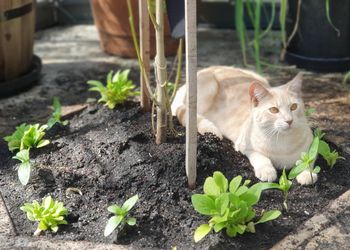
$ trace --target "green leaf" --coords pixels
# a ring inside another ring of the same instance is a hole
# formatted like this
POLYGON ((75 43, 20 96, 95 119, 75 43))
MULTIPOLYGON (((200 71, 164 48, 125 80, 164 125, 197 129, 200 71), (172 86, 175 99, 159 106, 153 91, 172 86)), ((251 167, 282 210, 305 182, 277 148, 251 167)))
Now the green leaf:
POLYGON ((225 194, 221 194, 218 198, 216 198, 215 202, 216 210, 219 211, 220 211, 220 215, 223 215, 225 212, 229 204, 229 197, 228 193, 223 193, 225 194))
POLYGON ((17 126, 15 131, 12 135, 4 137, 4 139, 7 143, 8 141, 8 147, 11 152, 12 152, 17 149, 20 149, 21 142, 25 132, 29 129, 29 127, 31 126, 24 123, 19 126, 17 126))
POLYGON ((202 239, 210 232, 212 228, 207 224, 203 224, 199 226, 195 231, 194 236, 194 240, 196 243, 200 241, 202 239))
POLYGON ((213 178, 217 186, 220 188, 220 192, 223 193, 227 191, 228 187, 228 181, 224 175, 220 172, 219 171, 215 171, 213 175, 213 178))
POLYGON ((245 229, 249 232, 254 233, 257 232, 255 230, 255 226, 254 222, 249 222, 247 225, 247 229, 245 229))
POLYGON ((128 218, 126 222, 127 222, 128 225, 133 226, 136 224, 136 218, 131 217, 129 218, 128 218))
POLYGON ((138 195, 135 195, 133 196, 127 200, 126 200, 122 206, 122 209, 126 209, 124 210, 128 211, 135 205, 139 198, 138 195))
POLYGON ((112 205, 107 208, 108 211, 117 215, 121 215, 125 213, 126 211, 127 213, 127 211, 123 209, 116 205, 112 205))
POLYGON ((205 194, 217 197, 218 196, 220 195, 220 188, 216 183, 213 177, 210 177, 206 178, 203 188, 205 194))
POLYGON ((265 222, 273 220, 277 218, 281 215, 281 212, 278 210, 271 210, 266 212, 262 215, 262 216, 255 224, 255 225, 258 224, 265 223, 265 222))
POLYGON ((114 216, 112 217, 108 220, 108 221, 104 231, 104 236, 106 237, 110 235, 119 225, 120 224, 124 217, 122 216, 114 216))
POLYGON ((318 174, 320 172, 321 168, 318 166, 317 166, 313 169, 313 173, 318 174))
POLYGON ((316 109, 312 108, 310 108, 304 111, 306 112, 304 113, 306 117, 308 117, 312 115, 312 114, 316 112, 316 109))
POLYGON ((319 144, 320 140, 319 137, 314 137, 314 138, 309 150, 309 156, 312 160, 316 159, 318 151, 319 144))
POLYGON ((242 176, 236 176, 236 177, 232 179, 229 185, 229 189, 230 193, 235 193, 238 188, 240 185, 242 180, 242 176))
POLYGON ((308 163, 302 162, 302 163, 298 165, 293 167, 289 173, 288 175, 288 179, 290 180, 295 179, 298 175, 309 167, 308 163))
POLYGON ((31 166, 29 162, 25 162, 21 164, 18 169, 18 177, 22 185, 27 185, 29 181, 31 172, 31 166))
POLYGON ((289 191, 290 187, 291 187, 292 183, 287 177, 285 168, 284 168, 281 176, 279 180, 279 185, 281 190, 286 192, 289 191))
POLYGON ((195 210, 201 214, 206 215, 213 215, 217 212, 216 209, 215 203, 213 199, 206 195, 197 194, 193 194, 191 198, 192 204, 195 210))
POLYGON ((49 144, 51 142, 48 140, 41 140, 37 145, 36 147, 39 148, 43 147, 49 144))
POLYGON ((22 162, 23 163, 29 162, 30 158, 29 157, 29 149, 25 149, 20 151, 16 154, 17 155, 11 158, 16 159, 22 162))
POLYGON ((217 233, 227 226, 227 222, 223 222, 215 224, 213 228, 216 233, 217 233))

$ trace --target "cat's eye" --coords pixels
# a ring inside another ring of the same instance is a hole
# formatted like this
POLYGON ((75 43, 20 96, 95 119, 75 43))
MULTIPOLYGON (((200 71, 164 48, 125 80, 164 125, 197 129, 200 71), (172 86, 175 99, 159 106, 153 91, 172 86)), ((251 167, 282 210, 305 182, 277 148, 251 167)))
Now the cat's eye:
POLYGON ((290 110, 293 111, 297 109, 298 105, 295 103, 294 103, 290 106, 290 110))
POLYGON ((272 107, 268 109, 270 110, 269 111, 272 113, 274 113, 274 114, 279 112, 279 109, 276 107, 272 107))

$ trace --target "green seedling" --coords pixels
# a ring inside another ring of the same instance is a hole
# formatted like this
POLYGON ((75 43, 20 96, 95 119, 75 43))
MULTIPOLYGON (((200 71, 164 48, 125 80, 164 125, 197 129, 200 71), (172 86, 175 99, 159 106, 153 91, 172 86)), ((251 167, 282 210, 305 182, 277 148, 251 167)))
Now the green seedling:
POLYGON ((21 142, 25 132, 30 128, 30 125, 28 125, 25 123, 24 123, 19 126, 17 126, 15 131, 12 135, 4 137, 4 139, 7 143, 8 141, 8 147, 11 152, 16 151, 14 150, 20 149, 21 145, 21 142))
POLYGON ((105 87, 101 82, 93 80, 88 81, 87 84, 91 85, 90 91, 95 91, 100 93, 101 97, 98 102, 104 103, 108 108, 113 109, 119 104, 123 103, 130 97, 139 95, 139 92, 134 90, 136 87, 128 77, 130 70, 125 70, 122 72, 119 71, 113 75, 113 71, 110 72, 107 77, 107 84, 105 87))
POLYGON ((49 144, 51 142, 48 140, 43 139, 45 132, 43 132, 47 129, 47 125, 44 125, 40 126, 39 124, 31 125, 27 125, 24 123, 17 127, 16 126, 16 131, 11 135, 4 138, 4 140, 8 142, 8 146, 10 151, 19 150, 34 148, 40 148, 45 146, 49 144))
POLYGON ((34 233, 35 236, 38 236, 41 232, 49 229, 53 232, 57 232, 58 226, 64 224, 68 224, 68 222, 63 218, 68 214, 68 210, 64 206, 62 202, 54 201, 51 196, 43 198, 42 204, 38 203, 35 199, 32 203, 25 203, 20 209, 26 213, 29 220, 39 222, 36 230, 34 233))
POLYGON ((53 100, 53 105, 54 111, 51 116, 47 123, 47 128, 48 130, 52 128, 56 123, 59 123, 65 126, 68 124, 68 121, 63 121, 61 120, 62 114, 61 104, 58 98, 56 97, 54 97, 53 100))
POLYGON ((312 114, 316 112, 316 109, 312 108, 308 108, 310 109, 306 109, 304 113, 306 117, 310 117, 312 114))
POLYGON ((30 149, 24 149, 15 154, 17 155, 11 158, 16 159, 20 161, 21 163, 18 169, 18 177, 22 185, 27 185, 27 184, 29 181, 32 168, 30 163, 29 150, 30 149))
POLYGON ((288 202, 288 197, 289 191, 292 185, 292 181, 287 178, 287 175, 284 167, 282 174, 279 179, 279 183, 265 183, 266 187, 273 189, 278 189, 281 191, 282 191, 284 199, 283 204, 284 207, 287 212, 288 210, 288 205, 287 200, 288 202))
POLYGON ((109 212, 113 213, 114 215, 108 221, 104 231, 104 236, 106 237, 110 235, 117 227, 122 228, 127 224, 133 227, 136 223, 136 218, 132 217, 129 216, 129 212, 134 206, 138 200, 139 199, 138 195, 135 195, 130 198, 124 202, 124 203, 121 207, 117 205, 112 205, 107 208, 109 212))
POLYGON ((217 233, 226 228, 226 234, 230 237, 234 237, 240 234, 247 232, 255 233, 255 225, 276 219, 281 215, 281 212, 277 210, 273 210, 263 213, 259 220, 255 222, 252 220, 257 216, 253 206, 259 202, 261 193, 264 189, 271 188, 265 183, 258 183, 248 187, 250 180, 246 180, 242 185, 242 177, 238 176, 232 179, 230 183, 222 173, 216 170, 213 175, 213 177, 206 178, 203 188, 205 194, 195 194, 191 196, 192 204, 195 210, 202 215, 206 215, 211 217, 208 223, 200 225, 195 231, 194 236, 195 243, 199 241, 212 231, 217 233))

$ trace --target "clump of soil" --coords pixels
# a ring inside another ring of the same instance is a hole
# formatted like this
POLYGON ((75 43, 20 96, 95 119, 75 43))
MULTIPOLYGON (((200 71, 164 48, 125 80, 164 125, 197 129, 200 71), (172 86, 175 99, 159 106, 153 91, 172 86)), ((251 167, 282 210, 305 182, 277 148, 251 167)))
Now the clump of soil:
MULTIPOLYGON (((48 134, 52 142, 49 147, 31 151, 35 167, 30 183, 24 187, 18 183, 16 168, 17 161, 11 160, 11 155, 4 141, 0 142, 0 156, 2 160, 0 164, 0 187, 18 233, 22 235, 33 235, 36 225, 26 219, 25 214, 18 208, 24 203, 50 195, 64 203, 70 212, 68 219, 69 225, 60 227, 58 234, 46 233, 46 237, 70 240, 86 240, 98 242, 125 244, 137 249, 149 248, 154 249, 168 249, 173 246, 183 249, 267 249, 292 232, 304 221, 325 208, 330 201, 349 188, 350 167, 345 165, 346 161, 341 161, 331 170, 320 160, 321 171, 317 185, 310 187, 301 187, 296 183, 289 194, 289 210, 276 220, 262 225, 258 225, 256 234, 247 234, 233 238, 226 237, 225 233, 212 234, 196 245, 193 240, 193 231, 200 225, 209 219, 195 212, 191 205, 191 194, 202 192, 202 186, 206 177, 211 176, 213 172, 219 170, 229 179, 239 175, 257 182, 252 169, 246 157, 234 151, 232 143, 225 139, 221 141, 212 135, 199 136, 198 153, 198 187, 192 191, 188 189, 185 171, 185 136, 172 137, 163 145, 155 145, 151 127, 150 114, 142 113, 136 103, 128 103, 112 111, 102 106, 91 106, 72 119, 67 127, 56 126, 48 134), (114 203, 121 204, 134 194, 139 194, 140 200, 130 213, 137 218, 137 226, 128 228, 124 235, 104 237, 103 233, 109 214, 107 207, 114 203), (82 190, 83 195, 66 191, 70 186, 82 190)), ((258 214, 264 209, 282 209, 282 195, 278 190, 265 191, 257 208, 258 214)), ((176 124, 176 129, 183 133, 184 129, 176 124)))

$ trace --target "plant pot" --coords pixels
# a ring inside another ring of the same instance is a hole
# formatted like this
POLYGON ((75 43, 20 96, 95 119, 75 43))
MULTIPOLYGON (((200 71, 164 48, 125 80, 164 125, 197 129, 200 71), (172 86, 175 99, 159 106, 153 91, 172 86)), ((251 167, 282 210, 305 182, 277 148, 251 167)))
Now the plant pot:
POLYGON ((175 38, 181 38, 185 37, 185 1, 183 0, 167 0, 166 3, 167 10, 171 32, 171 36, 175 38))
MULTIPOLYGON (((136 58, 136 53, 133 42, 128 17, 127 0, 120 1, 110 0, 91 0, 94 20, 100 35, 100 43, 103 50, 110 54, 131 58, 136 58)), ((166 17, 165 20, 165 54, 168 56, 177 54, 176 53, 178 45, 178 41, 172 38, 171 39, 169 25, 166 17)), ((137 34, 139 33, 138 0, 132 0, 133 14, 135 26, 137 34)), ((151 56, 153 57, 156 51, 155 44, 155 32, 151 22, 151 27, 150 31, 151 35, 151 56)))
MULTIPOLYGON (((340 37, 327 19, 325 1, 309 1, 302 1, 300 16, 300 20, 298 30, 287 49, 286 60, 288 63, 295 64, 299 67, 314 71, 325 72, 343 72, 350 69, 350 17, 349 13, 350 7, 350 1, 344 0, 330 1, 330 17, 334 25, 340 31, 340 37)), ((295 22, 297 10, 297 1, 289 1, 289 10, 287 22, 287 35, 291 34, 295 22)))
POLYGON ((20 1, 16 0, 1 0, 0 9, 0 92, 2 83, 16 78, 28 72, 33 62, 33 48, 35 24, 35 8, 33 0, 24 0, 20 1))

